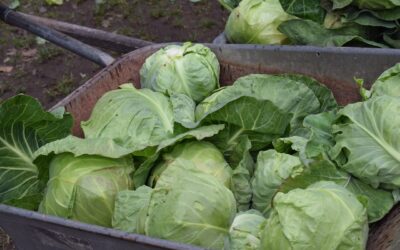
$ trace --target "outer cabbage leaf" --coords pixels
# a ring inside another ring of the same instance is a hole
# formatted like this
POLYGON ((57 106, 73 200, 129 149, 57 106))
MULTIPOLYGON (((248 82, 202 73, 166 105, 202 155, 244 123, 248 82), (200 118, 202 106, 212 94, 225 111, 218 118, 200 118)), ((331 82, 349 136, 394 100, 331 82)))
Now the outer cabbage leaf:
POLYGON ((39 169, 37 165, 33 163, 34 153, 39 147, 47 143, 64 137, 70 134, 73 121, 70 115, 64 113, 63 109, 59 109, 56 115, 45 111, 37 100, 31 97, 22 95, 18 95, 3 102, 0 106, 0 202, 11 204, 15 206, 36 210, 41 198, 42 191, 47 180, 46 176, 47 169, 39 169))
POLYGON ((219 0, 220 4, 230 11, 231 11, 238 6, 241 1, 242 0, 219 0))
POLYGON ((292 44, 303 45, 310 45, 326 47, 331 47, 336 46, 338 47, 351 44, 371 46, 381 48, 385 48, 389 47, 384 44, 373 41, 373 37, 369 37, 372 32, 367 27, 359 25, 350 25, 335 29, 328 29, 319 24, 309 20, 291 20, 284 22, 279 26, 278 30, 287 36, 290 40, 292 44))
POLYGON ((117 194, 115 201, 115 207, 113 216, 112 221, 112 227, 116 229, 131 233, 135 233, 144 234, 144 226, 146 215, 151 197, 152 189, 146 186, 142 186, 134 191, 128 190, 122 191, 117 194))
POLYGON ((273 146, 276 151, 280 153, 284 153, 291 154, 295 155, 299 157, 303 160, 307 159, 307 156, 305 155, 306 149, 305 151, 306 146, 309 141, 307 138, 299 136, 292 136, 290 137, 280 138, 276 140, 273 142, 273 146))
POLYGON ((170 98, 172 104, 174 117, 175 121, 187 128, 193 128, 193 124, 195 123, 195 113, 196 103, 188 96, 184 94, 172 94, 170 98))
POLYGON ((304 188, 318 181, 332 181, 346 188, 358 196, 362 196, 368 201, 367 210, 369 222, 374 222, 380 219, 389 212, 395 202, 390 192, 382 189, 375 189, 368 185, 353 177, 344 171, 337 169, 328 156, 328 152, 335 144, 332 128, 331 127, 336 118, 334 112, 327 112, 314 115, 310 115, 305 118, 303 124, 310 132, 308 139, 301 137, 296 137, 284 138, 277 140, 274 145, 278 151, 290 153, 297 152, 303 164, 306 166, 301 173, 296 173, 294 177, 290 176, 282 182, 279 188, 279 192, 287 192, 296 188, 304 188), (292 150, 287 149, 288 143, 292 150))
POLYGON ((252 200, 253 208, 261 212, 266 216, 268 216, 272 207, 272 201, 275 195, 284 181, 288 178, 302 172, 304 167, 298 157, 285 154, 279 153, 274 150, 267 150, 269 151, 260 152, 257 159, 256 170, 255 168, 254 176, 252 180, 253 196, 252 200))
POLYGON ((381 10, 392 9, 400 6, 400 1, 398 0, 333 0, 333 8, 336 9, 347 7, 348 5, 352 4, 356 6, 360 9, 381 10))
POLYGON ((205 124, 222 123, 226 123, 226 128, 214 137, 212 141, 217 144, 219 148, 224 148, 222 144, 228 145, 224 149, 229 150, 237 144, 241 136, 247 136, 252 143, 252 150, 263 148, 271 143, 273 139, 278 137, 286 132, 292 114, 286 114, 283 112, 268 100, 258 100, 252 97, 241 97, 233 102, 228 103, 223 107, 217 111, 208 115, 202 122, 205 124))
POLYGON ((400 18, 400 7, 399 7, 387 10, 380 10, 380 11, 364 9, 360 10, 357 9, 352 11, 349 11, 347 16, 346 17, 350 19, 355 19, 359 16, 364 14, 368 14, 373 16, 380 20, 387 21, 395 21, 400 18))
POLYGON ((197 102, 203 99, 219 86, 219 77, 220 67, 216 56, 210 49, 200 44, 185 43, 183 46, 175 45, 171 45, 161 49, 146 59, 146 61, 140 71, 141 81, 142 87, 147 88, 170 95, 174 93, 180 93, 185 94, 197 102))
POLYGON ((349 12, 351 13, 346 13, 342 16, 341 21, 343 24, 350 23, 354 23, 365 26, 380 27, 386 28, 389 29, 393 29, 397 27, 396 22, 392 21, 383 20, 377 17, 369 12, 349 12))
POLYGON ((266 219, 256 210, 248 210, 248 211, 237 214, 230 228, 229 237, 229 242, 228 246, 225 246, 225 249, 240 250, 256 250, 260 249, 260 241, 261 233, 266 223, 266 219))
POLYGON ((303 126, 308 129, 309 129, 310 133, 309 140, 305 147, 305 153, 307 158, 316 157, 320 155, 326 155, 330 149, 334 146, 335 143, 332 129, 332 125, 336 119, 336 112, 332 111, 333 112, 325 112, 318 114, 314 115, 310 115, 305 118, 303 122, 303 126))
POLYGON ((384 217, 391 209, 395 203, 391 192, 380 189, 375 189, 368 185, 353 177, 344 171, 337 169, 329 160, 323 159, 314 159, 307 168, 304 168, 304 171, 292 177, 291 176, 282 182, 278 191, 285 193, 296 188, 305 188, 314 183, 321 181, 332 181, 339 185, 344 187, 358 197, 361 197, 367 201, 366 205, 369 223, 377 221, 384 217))
POLYGON ((290 122, 291 128, 293 130, 300 127, 303 118, 309 113, 318 112, 320 104, 313 91, 301 82, 289 79, 282 76, 264 75, 253 74, 238 79, 233 85, 220 90, 204 100, 197 106, 195 114, 197 122, 207 123, 222 122, 227 124, 227 128, 214 139, 219 142, 218 147, 227 149, 231 148, 237 143, 237 139, 242 135, 247 135, 252 143, 252 150, 260 149, 271 143, 272 140, 285 134, 288 129, 288 122, 290 122))
POLYGON ((307 165, 307 162, 314 157, 317 157, 321 155, 326 155, 335 143, 333 138, 332 125, 336 118, 336 113, 333 111, 329 112, 325 112, 317 114, 313 114, 309 115, 304 119, 303 124, 304 130, 302 136, 293 136, 285 138, 280 138, 274 141, 273 145, 275 149, 279 152, 284 153, 297 153, 301 160, 307 165))
POLYGON ((321 0, 310 0, 306 1, 300 0, 280 0, 280 4, 282 5, 283 10, 287 13, 300 18, 312 20, 318 23, 323 23, 325 15, 325 11, 321 5, 321 0))
POLYGON ((400 63, 398 63, 381 74, 372 86, 371 93, 372 97, 385 95, 394 96, 400 97, 400 63))
POLYGON ((331 90, 313 78, 304 75, 292 74, 286 74, 280 76, 302 83, 312 90, 315 95, 317 98, 320 104, 319 112, 325 112, 334 110, 338 108, 338 105, 334 96, 331 90))
POLYGON ((286 36, 277 29, 280 24, 285 21, 296 17, 294 17, 288 14, 283 10, 279 0, 244 0, 240 2, 239 6, 232 11, 226 24, 225 33, 228 39, 231 43, 250 44, 282 44, 286 43, 286 36))
POLYGON ((174 130, 174 120, 172 106, 168 98, 162 94, 146 89, 137 90, 130 84, 120 85, 120 89, 111 91, 105 94, 96 104, 88 121, 82 122, 82 128, 86 138, 109 138, 117 140, 119 144, 135 151, 138 151, 150 146, 156 146, 163 140, 172 137, 174 130))
POLYGON ((311 78, 301 77, 294 75, 290 76, 284 75, 279 76, 262 74, 252 74, 238 79, 233 85, 241 92, 243 92, 260 100, 269 100, 273 103, 280 109, 287 113, 294 114, 290 123, 292 131, 293 130, 300 126, 305 116, 309 114, 320 112, 321 104, 318 99, 319 99, 316 95, 318 87, 310 87, 316 84, 311 78))
POLYGON ((231 191, 213 177, 200 171, 189 161, 177 160, 165 170, 158 181, 156 186, 152 193, 145 226, 146 235, 184 243, 192 244, 211 249, 222 249, 224 245, 224 239, 229 235, 229 228, 234 218, 236 211, 235 199, 231 191))
POLYGON ((366 211, 365 207, 358 200, 355 196, 344 188, 332 182, 318 182, 305 189, 295 189, 286 194, 278 193, 274 199, 274 209, 263 232, 261 240, 261 249, 305 249, 309 250, 316 249, 365 249, 368 235, 368 225, 366 211))
POLYGON ((71 153, 75 156, 92 155, 99 155, 110 158, 120 158, 129 155, 132 151, 128 149, 121 146, 112 139, 102 138, 94 138, 84 139, 73 136, 67 136, 65 138, 51 142, 38 149, 33 155, 35 159, 48 156, 48 155, 55 154, 55 155, 67 152, 71 153))
MULTIPOLYGON (((393 48, 397 48, 396 49, 400 48, 400 32, 398 29, 396 33, 394 33, 388 32, 383 35, 383 39, 387 44, 393 48)), ((399 9, 400 11, 400 8, 399 9)))
POLYGON ((400 121, 396 115, 400 109, 400 100, 398 97, 383 96, 376 97, 362 103, 350 104, 337 113, 341 117, 334 128, 336 144, 331 151, 332 156, 340 166, 344 170, 352 174, 363 181, 370 184, 374 187, 384 184, 386 188, 395 189, 400 187, 400 121))
POLYGON ((244 211, 249 210, 252 196, 251 179, 253 175, 254 169, 254 162, 250 152, 251 147, 251 143, 249 139, 244 135, 243 137, 239 139, 239 143, 229 152, 225 152, 226 157, 228 162, 233 169, 231 183, 231 190, 235 197, 238 211, 244 211))

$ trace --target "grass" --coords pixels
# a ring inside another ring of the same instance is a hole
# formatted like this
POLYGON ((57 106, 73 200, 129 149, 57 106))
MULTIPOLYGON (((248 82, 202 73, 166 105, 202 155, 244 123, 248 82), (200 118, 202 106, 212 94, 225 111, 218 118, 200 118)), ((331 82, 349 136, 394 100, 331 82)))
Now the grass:
POLYGON ((182 10, 178 8, 173 10, 172 9, 169 13, 169 16, 181 17, 183 14, 182 10))
POLYGON ((159 19, 166 16, 166 13, 164 9, 157 7, 153 7, 150 11, 150 16, 155 19, 159 19))
POLYGON ((184 26, 184 21, 182 17, 175 17, 172 22, 173 27, 178 28, 183 28, 184 26))
POLYGON ((130 27, 122 27, 118 29, 118 33, 122 35, 129 36, 133 37, 134 36, 134 32, 132 28, 130 27))
POLYGON ((140 38, 147 41, 153 41, 155 40, 155 36, 150 33, 147 32, 141 29, 142 30, 139 30, 138 34, 139 38, 140 38))
POLYGON ((63 75, 63 76, 56 84, 56 85, 50 88, 45 90, 45 94, 52 98, 63 95, 66 95, 70 93, 73 89, 74 78, 72 74, 67 74, 69 75, 63 75))
POLYGON ((19 49, 23 49, 30 48, 36 45, 36 40, 34 36, 33 35, 23 36, 17 35, 13 35, 12 42, 15 48, 19 49))
POLYGON ((4 84, 0 84, 0 95, 1 95, 11 90, 11 87, 8 85, 4 84))
POLYGON ((200 22, 200 27, 208 29, 212 29, 216 24, 216 22, 214 20, 205 18, 206 19, 202 19, 200 22))
POLYGON ((13 73, 15 78, 18 79, 25 77, 27 74, 28 76, 28 72, 25 71, 25 70, 17 68, 18 69, 15 69, 13 73))
POLYGON ((49 44, 45 44, 38 47, 38 56, 37 60, 39 63, 43 63, 60 55, 63 54, 63 51, 59 48, 53 45, 49 44))

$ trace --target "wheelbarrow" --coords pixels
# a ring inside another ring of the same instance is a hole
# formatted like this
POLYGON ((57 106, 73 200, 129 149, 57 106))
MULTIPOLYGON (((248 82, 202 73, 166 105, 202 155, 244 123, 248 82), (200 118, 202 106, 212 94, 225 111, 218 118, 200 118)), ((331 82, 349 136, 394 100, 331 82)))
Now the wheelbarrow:
MULTIPOLYGON (((368 86, 386 69, 400 61, 400 50, 360 48, 324 48, 305 46, 269 46, 204 44, 212 49, 217 56, 221 65, 221 85, 231 85, 238 77, 252 73, 295 73, 304 74, 315 78, 330 88, 341 105, 359 101, 358 87, 354 84, 354 77, 363 78, 368 86)), ((82 135, 79 125, 81 121, 87 120, 97 100, 106 92, 117 88, 121 83, 132 82, 139 88, 140 84, 139 70, 148 56, 167 44, 156 44, 125 37, 112 38, 111 34, 96 30, 76 36, 76 29, 84 30, 89 28, 74 26, 73 30, 68 30, 69 24, 29 16, 12 11, 0 5, 0 18, 6 22, 22 28, 105 67, 96 75, 60 102, 55 107, 63 106, 73 115, 75 122, 73 133, 78 136, 82 135), (115 60, 106 53, 70 37, 43 24, 50 24, 52 27, 88 41, 92 44, 105 48, 113 47, 117 50, 120 39, 125 40, 119 51, 134 50, 115 60), (102 39, 97 36, 98 32, 102 33, 102 39), (103 42, 111 39, 107 45, 103 42)), ((41 214, 0 204, 0 225, 13 239, 17 248, 24 249, 169 249, 200 249, 193 246, 185 245, 138 235, 41 214)), ((400 249, 400 205, 396 205, 386 217, 377 223, 371 225, 367 249, 389 250, 400 249)))

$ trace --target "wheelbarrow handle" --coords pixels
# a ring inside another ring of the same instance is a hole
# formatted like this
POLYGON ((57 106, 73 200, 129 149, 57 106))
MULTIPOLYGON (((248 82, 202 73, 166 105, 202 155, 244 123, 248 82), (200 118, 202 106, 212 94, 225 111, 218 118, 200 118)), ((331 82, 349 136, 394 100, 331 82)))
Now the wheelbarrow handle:
POLYGON ((108 54, 98 49, 81 42, 62 33, 54 30, 45 26, 38 24, 28 19, 19 13, 9 8, 5 4, 0 3, 0 19, 6 23, 23 29, 32 33, 44 39, 57 45, 70 51, 95 63, 103 67, 111 64, 115 59, 108 54))

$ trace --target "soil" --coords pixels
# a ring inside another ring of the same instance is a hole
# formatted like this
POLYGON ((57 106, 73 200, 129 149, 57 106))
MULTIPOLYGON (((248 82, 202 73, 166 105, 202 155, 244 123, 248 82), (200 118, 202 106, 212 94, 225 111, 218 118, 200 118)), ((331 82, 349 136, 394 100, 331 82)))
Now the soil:
MULTIPOLYGON (((225 23, 229 13, 220 6, 217 0, 205 0, 195 3, 188 0, 104 0, 105 4, 96 6, 95 0, 66 0, 62 6, 52 6, 46 5, 44 0, 20 0, 18 11, 100 29, 155 42, 181 42, 185 41, 200 42, 210 42, 223 31, 225 23)), ((38 98, 46 108, 51 107, 98 72, 101 68, 93 63, 51 44, 47 43, 24 31, 0 22, 0 102, 16 94, 23 93, 38 98)), ((11 239, 2 232, 0 227, 0 249, 14 249, 11 239)), ((1 2, 10 3, 14 1, 10 0, 1 2)), ((109 51, 114 56, 119 56, 109 51)))
MULTIPOLYGON (((20 0, 21 4, 18 11, 105 30, 154 42, 177 42, 182 41, 205 42, 211 42, 224 28, 228 12, 221 7, 217 1, 204 0, 194 3, 188 0, 106 0, 104 5, 96 5, 94 0, 74 0, 66 1, 60 6, 47 6, 44 1, 33 0, 29 1, 20 0)), ((93 63, 48 43, 44 44, 34 36, 22 30, 0 23, 0 101, 19 93, 24 93, 38 98, 47 109, 52 106, 98 72, 101 68, 93 63)))

